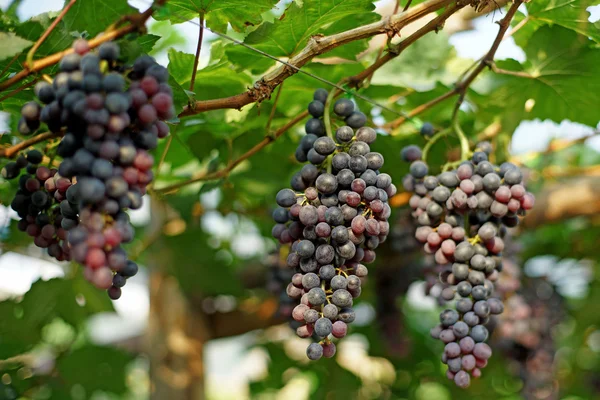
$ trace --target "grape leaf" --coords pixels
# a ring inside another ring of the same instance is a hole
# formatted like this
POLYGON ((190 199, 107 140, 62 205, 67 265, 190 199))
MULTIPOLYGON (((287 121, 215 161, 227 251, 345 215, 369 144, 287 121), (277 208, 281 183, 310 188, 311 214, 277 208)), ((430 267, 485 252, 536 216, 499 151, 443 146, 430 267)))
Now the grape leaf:
MULTIPOLYGON (((195 83, 195 99, 200 100, 219 98, 238 94, 244 91, 252 84, 252 80, 250 76, 244 73, 239 73, 235 71, 230 67, 228 62, 224 61, 218 64, 208 66, 201 70, 197 71, 195 83)), ((189 88, 195 59, 194 55, 189 54, 170 49, 169 52, 169 71, 176 82, 184 88, 189 88)))
POLYGON ((173 0, 167 2, 166 6, 162 8, 155 13, 154 18, 158 20, 169 20, 173 23, 181 23, 191 20, 197 20, 200 14, 204 14, 207 18, 207 26, 221 31, 225 31, 229 22, 236 31, 243 31, 246 26, 258 25, 262 22, 262 18, 261 14, 271 9, 277 2, 277 0, 253 0, 251 3, 246 0, 173 0))
POLYGON ((154 260, 162 260, 170 273, 177 277, 183 290, 188 293, 195 293, 199 291, 204 295, 210 295, 227 294, 238 295, 242 292, 240 281, 236 278, 234 268, 231 264, 224 263, 219 257, 219 249, 210 248, 206 242, 207 233, 198 228, 189 227, 184 233, 174 236, 166 236, 151 250, 154 254, 154 260), (186 251, 186 249, 195 248, 193 252, 186 251), (216 264, 220 267, 215 269, 216 264))
POLYGON ((57 360, 57 368, 60 374, 62 384, 68 387, 79 385, 86 389, 90 395, 95 391, 105 391, 120 394, 127 392, 127 386, 125 381, 126 375, 126 366, 132 361, 133 357, 122 350, 112 347, 105 347, 89 345, 77 349, 57 360))
POLYGON ((0 357, 5 358, 18 354, 31 348, 39 342, 41 329, 55 317, 60 317, 66 322, 74 326, 84 323, 87 317, 96 313, 113 311, 112 304, 105 293, 94 288, 79 275, 72 280, 60 279, 53 279, 46 281, 39 280, 34 283, 21 302, 17 303, 10 300, 0 303, 0 357), (86 304, 82 305, 77 303, 76 296, 83 296, 86 304))
POLYGON ((150 53, 156 43, 160 38, 160 36, 150 34, 146 34, 141 36, 131 35, 132 36, 118 41, 120 49, 120 58, 126 63, 131 64, 141 55, 150 53), (135 39, 131 40, 133 36, 135 39))
MULTIPOLYGON (((128 14, 136 13, 138 11, 129 5, 127 1, 123 0, 87 0, 76 2, 66 14, 63 20, 68 31, 86 32, 92 37, 103 31, 109 26, 117 21, 122 17, 128 14)), ((65 6, 68 2, 69 1, 65 1, 65 6)))
MULTIPOLYGON (((310 37, 327 31, 328 34, 337 33, 326 29, 346 18, 350 24, 354 18, 371 12, 374 8, 372 2, 367 0, 305 0, 301 6, 295 1, 288 7, 282 17, 272 23, 265 23, 247 36, 244 43, 276 57, 289 57, 295 54, 306 45, 310 37)), ((252 73, 262 73, 276 62, 244 47, 231 45, 226 53, 229 59, 238 66, 244 68, 251 68, 252 73)), ((337 24, 338 29, 344 30, 350 27, 345 24, 337 24)))
POLYGON ((493 75, 494 86, 490 91, 491 95, 487 97, 489 104, 497 109, 502 108, 505 129, 512 130, 521 120, 541 118, 560 122, 565 119, 593 126, 598 123, 598 116, 588 110, 595 110, 600 102, 600 77, 597 73, 597 67, 600 63, 600 50, 589 47, 590 41, 571 30, 558 26, 551 27, 545 26, 536 31, 524 49, 527 56, 527 63, 522 66, 516 60, 497 61, 498 67, 532 75, 531 78, 507 75, 493 75))
POLYGON ((527 17, 520 13, 515 19, 515 23, 521 23, 526 18, 527 22, 522 26, 514 37, 517 44, 523 47, 526 47, 528 41, 536 30, 545 25, 558 25, 574 31, 592 39, 600 44, 600 20, 593 23, 589 22, 590 13, 587 8, 599 2, 596 0, 550 0, 548 1, 535 1, 527 3, 527 17))
POLYGON ((0 41, 3 45, 0 48, 0 61, 18 54, 27 48, 34 44, 33 42, 16 35, 16 34, 9 32, 10 33, 0 32, 0 41))
MULTIPOLYGON (((446 84, 454 83, 457 74, 445 67, 449 61, 455 58, 455 50, 448 42, 448 34, 442 31, 436 34, 431 33, 418 40, 399 55, 379 69, 372 79, 372 84, 383 85, 390 85, 414 88, 418 90, 427 90, 432 88, 434 82, 438 80, 446 84)), ((458 67, 461 72, 463 69, 458 67)))

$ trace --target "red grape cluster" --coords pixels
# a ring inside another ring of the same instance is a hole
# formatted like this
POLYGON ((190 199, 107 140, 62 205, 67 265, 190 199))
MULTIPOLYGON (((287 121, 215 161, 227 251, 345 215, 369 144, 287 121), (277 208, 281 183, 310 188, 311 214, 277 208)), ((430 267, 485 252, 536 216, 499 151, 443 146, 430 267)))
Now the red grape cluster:
POLYGON ((152 168, 154 161, 148 150, 155 149, 159 138, 167 137, 169 130, 165 120, 175 117, 171 90, 168 84, 169 72, 148 56, 141 56, 130 66, 120 63, 120 46, 111 42, 103 43, 96 52, 89 52, 89 46, 85 40, 77 40, 74 45, 74 52, 63 57, 59 65, 60 70, 51 83, 41 81, 35 85, 35 94, 44 106, 34 101, 23 105, 19 129, 22 134, 29 134, 38 129, 41 121, 53 132, 65 132, 56 152, 63 159, 58 169, 58 176, 77 181, 71 189, 71 199, 60 206, 63 227, 69 230, 67 238, 73 259, 87 267, 83 274, 99 288, 106 289, 113 300, 119 298, 126 279, 137 273, 138 266, 128 259, 121 245, 132 240, 135 234, 125 210, 141 208, 147 185, 153 180, 152 168))
POLYGON ((321 88, 315 92, 314 101, 308 106, 313 118, 307 124, 307 135, 303 137, 300 146, 302 151, 298 160, 303 161, 302 153, 309 162, 291 180, 291 189, 283 189, 276 196, 278 207, 272 214, 276 224, 272 230, 273 236, 282 243, 291 243, 291 250, 287 258, 287 265, 297 271, 287 288, 288 296, 301 301, 293 310, 292 318, 302 324, 297 330, 298 337, 307 338, 313 336, 319 341, 308 346, 307 355, 310 360, 334 356, 336 347, 329 337, 342 338, 347 334, 347 324, 354 321, 353 300, 361 294, 362 279, 367 275, 367 269, 363 264, 375 261, 375 248, 386 239, 390 228, 388 221, 391 211, 387 199, 397 193, 390 176, 379 171, 384 161, 381 154, 370 150, 370 145, 378 137, 374 129, 363 126, 367 119, 363 114, 354 110, 354 103, 347 99, 338 100, 333 107, 335 114, 344 121, 335 132, 335 139, 310 133, 323 115, 327 92, 321 88))
POLYGON ((416 239, 423 244, 425 252, 432 255, 440 269, 440 280, 444 286, 440 297, 444 302, 455 301, 455 309, 447 309, 441 313, 439 325, 432 329, 431 334, 446 344, 442 360, 448 367, 447 376, 462 388, 469 387, 471 377, 479 377, 493 351, 486 343, 489 335, 487 326, 491 315, 502 314, 504 307, 500 299, 493 297, 494 285, 502 268, 503 237, 507 228, 517 226, 520 218, 534 205, 534 197, 524 189, 522 172, 513 164, 507 163, 497 166, 487 161, 492 149, 488 141, 478 144, 470 160, 461 163, 455 170, 444 172, 436 176, 429 174, 429 167, 421 158, 421 150, 415 146, 410 146, 402 150, 403 160, 411 162, 410 173, 402 181, 406 190, 414 193, 409 202, 413 216, 418 226, 415 233, 416 239))
POLYGON ((72 194, 72 183, 71 179, 60 176, 57 170, 39 165, 43 159, 42 153, 36 150, 31 150, 24 155, 20 155, 15 162, 8 163, 2 170, 2 176, 6 179, 14 179, 19 177, 19 187, 10 205, 21 218, 18 223, 18 229, 34 238, 34 244, 41 248, 47 249, 49 255, 60 261, 71 260, 70 248, 67 243, 67 231, 77 223, 63 217, 63 209, 71 209, 69 199, 72 194))

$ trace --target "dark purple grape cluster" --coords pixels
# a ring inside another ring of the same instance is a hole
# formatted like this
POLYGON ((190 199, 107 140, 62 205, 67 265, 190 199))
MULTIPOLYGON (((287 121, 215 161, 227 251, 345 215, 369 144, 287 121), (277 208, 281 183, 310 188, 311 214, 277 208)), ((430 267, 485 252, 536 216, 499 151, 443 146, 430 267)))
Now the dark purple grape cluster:
POLYGON ((19 187, 11 203, 12 209, 16 211, 19 216, 18 229, 34 238, 34 244, 41 248, 47 249, 49 255, 60 261, 71 260, 70 248, 67 243, 67 230, 77 225, 77 221, 64 216, 62 211, 73 207, 69 201, 72 195, 72 180, 59 175, 57 169, 51 169, 45 166, 39 165, 43 159, 42 153, 37 150, 31 150, 24 155, 20 155, 15 162, 9 162, 2 170, 2 176, 6 179, 14 179, 19 177, 19 187))
POLYGON ((497 167, 487 160, 493 148, 487 141, 478 144, 470 160, 462 162, 455 170, 443 172, 437 176, 429 174, 429 167, 421 158, 421 150, 416 146, 408 146, 402 150, 402 159, 411 162, 410 173, 404 178, 403 185, 406 190, 414 193, 408 202, 417 225, 415 238, 422 243, 426 253, 433 255, 440 270, 439 278, 443 286, 440 297, 445 302, 455 301, 455 309, 444 310, 440 316, 440 324, 431 330, 431 335, 446 344, 442 359, 448 366, 447 376, 461 388, 469 387, 471 377, 479 377, 491 354, 491 349, 485 342, 489 335, 487 326, 491 316, 503 313, 504 306, 500 300, 493 297, 494 285, 502 268, 503 239, 508 227, 517 226, 520 217, 533 207, 535 197, 524 188, 522 171, 513 164, 507 162, 497 167))
MULTIPOLYGON (((369 150, 378 135, 372 128, 363 126, 367 118, 358 118, 352 102, 346 99, 336 101, 333 110, 342 122, 335 132, 335 140, 328 136, 317 136, 312 129, 307 129, 307 134, 300 143, 309 161, 292 179, 291 189, 283 189, 276 196, 278 207, 272 214, 276 224, 272 230, 273 236, 283 244, 291 244, 291 250, 287 258, 287 265, 296 271, 287 287, 287 295, 301 302, 293 309, 292 318, 302 324, 297 330, 298 337, 307 338, 313 336, 319 341, 308 346, 307 355, 310 360, 334 356, 336 347, 329 337, 342 338, 347 334, 347 324, 354 321, 353 300, 361 294, 361 282, 368 273, 364 264, 375 261, 375 248, 388 237, 390 226, 388 222, 391 212, 387 199, 397 192, 389 174, 379 172, 384 162, 382 154, 369 150)), ((312 116, 323 115, 326 91, 318 89, 309 108, 312 116)))
POLYGON ((140 209, 147 185, 153 180, 152 167, 155 161, 149 151, 157 146, 158 140, 167 136, 170 130, 164 121, 175 117, 171 88, 168 84, 169 72, 149 56, 140 56, 130 67, 120 62, 120 49, 116 43, 108 42, 101 45, 97 52, 90 52, 86 42, 78 39, 74 45, 75 52, 64 56, 59 63, 60 70, 51 83, 40 81, 35 85, 35 94, 44 106, 34 101, 23 105, 19 131, 23 134, 30 134, 44 122, 51 132, 64 133, 56 152, 63 159, 58 169, 58 176, 77 181, 71 189, 71 198, 61 210, 64 220, 71 221, 67 238, 70 245, 72 258, 85 266, 84 276, 98 287, 107 290, 112 299, 119 298, 126 279, 137 273, 138 266, 128 259, 122 244, 132 241, 134 234, 126 209, 140 209))

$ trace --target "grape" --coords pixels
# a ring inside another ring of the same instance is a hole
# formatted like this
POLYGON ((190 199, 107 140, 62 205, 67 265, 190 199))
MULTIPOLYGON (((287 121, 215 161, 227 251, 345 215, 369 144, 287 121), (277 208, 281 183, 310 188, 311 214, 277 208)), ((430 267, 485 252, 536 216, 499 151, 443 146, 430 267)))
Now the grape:
POLYGON ((418 179, 422 178, 426 176, 428 172, 428 168, 426 164, 424 162, 420 161, 415 161, 411 164, 410 169, 410 173, 414 178, 418 179))
POLYGON ((476 343, 473 350, 473 355, 478 358, 481 359, 486 360, 490 358, 492 354, 492 351, 488 344, 482 343, 476 343))
POLYGON ((422 153, 421 149, 417 146, 413 145, 409 145, 409 146, 403 148, 401 152, 401 158, 405 161, 409 162, 413 162, 421 159, 422 155, 422 153))
POLYGON ((352 306, 352 297, 350 293, 346 290, 344 289, 339 289, 334 292, 331 300, 333 304, 341 308, 345 307, 349 307, 352 306))
POLYGON ((320 138, 319 138, 314 142, 313 147, 317 153, 318 153, 322 155, 328 155, 334 152, 336 148, 335 142, 330 138, 328 137, 322 137, 320 138))
POLYGON ((324 352, 323 348, 320 344, 316 343, 311 343, 308 347, 306 353, 308 358, 313 361, 318 360, 322 357, 324 352))
POLYGON ((325 337, 331 334, 333 328, 331 320, 327 318, 321 317, 323 318, 319 318, 315 323, 315 327, 314 330, 317 335, 323 337, 325 337))
POLYGON ((309 114, 315 118, 318 118, 323 116, 325 107, 323 102, 316 100, 315 100, 310 103, 309 102, 308 108, 309 114))
POLYGON ((361 112, 357 111, 353 111, 349 116, 347 116, 345 120, 346 124, 352 128, 357 129, 362 127, 366 124, 367 120, 367 118, 365 114, 361 112))
POLYGON ((323 265, 319 270, 319 276, 324 280, 328 281, 332 279, 335 275, 336 272, 334 267, 332 266, 334 265, 323 265))
POLYGON ((470 335, 473 339, 475 342, 480 343, 486 341, 488 337, 488 330, 482 325, 475 325, 471 330, 470 335))
POLYGON ((341 321, 337 321, 333 323, 332 328, 332 333, 334 337, 338 338, 342 338, 346 336, 347 332, 347 325, 345 322, 341 321))
POLYGON ((420 133, 421 135, 428 138, 429 137, 433 136, 435 132, 435 130, 432 124, 428 122, 426 122, 421 126, 420 133))
POLYGON ((309 290, 308 295, 308 299, 311 305, 320 305, 326 302, 326 296, 324 291, 320 288, 313 288, 309 290))
POLYGON ((288 189, 282 189, 282 190, 278 192, 276 200, 278 205, 281 207, 289 207, 296 203, 296 195, 292 190, 288 189))
POLYGON ((334 104, 334 112, 338 115, 342 117, 349 117, 354 111, 354 104, 351 100, 347 99, 338 99, 334 104))
POLYGON ((325 128, 324 124, 322 120, 315 118, 313 118, 308 120, 305 126, 305 130, 307 134, 314 134, 317 136, 323 136, 325 133, 325 128))
MULTIPOLYGON (((113 72, 105 75, 102 81, 102 85, 105 92, 123 92, 125 89, 125 81, 123 77, 119 74, 113 72)), ((107 101, 109 98, 107 95, 107 101)))
POLYGON ((107 42, 102 44, 99 48, 98 55, 101 59, 109 61, 115 61, 119 58, 120 52, 119 46, 115 43, 111 42, 107 42))
POLYGON ((458 371, 454 377, 454 380, 457 386, 461 388, 467 388, 470 384, 470 378, 469 374, 464 371, 460 370, 462 371, 458 371))

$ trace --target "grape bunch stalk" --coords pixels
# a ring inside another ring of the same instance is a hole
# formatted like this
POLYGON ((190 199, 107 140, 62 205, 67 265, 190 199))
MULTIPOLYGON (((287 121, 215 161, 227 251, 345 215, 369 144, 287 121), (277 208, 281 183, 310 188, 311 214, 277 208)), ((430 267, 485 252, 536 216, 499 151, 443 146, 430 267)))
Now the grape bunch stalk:
POLYGON ((361 293, 361 285, 368 272, 364 264, 375 261, 375 249, 386 239, 390 229, 388 219, 392 212, 387 200, 397 192, 389 174, 379 172, 385 161, 380 153, 371 151, 370 146, 377 138, 376 130, 365 126, 366 116, 355 108, 354 103, 348 99, 339 99, 332 107, 337 118, 329 119, 327 91, 318 88, 308 109, 312 117, 306 124, 306 134, 300 142, 296 155, 299 162, 309 161, 291 178, 291 188, 278 191, 276 201, 279 206, 272 214, 276 224, 271 232, 282 244, 291 243, 287 265, 296 271, 286 289, 288 296, 301 302, 293 309, 292 318, 302 324, 295 331, 300 338, 314 337, 316 341, 307 347, 307 357, 312 360, 334 356, 336 348, 330 337, 341 338, 347 334, 347 325, 355 320, 353 302, 361 293), (334 136, 330 125, 338 123, 334 136))
MULTIPOLYGON (((164 121, 175 116, 168 71, 148 55, 139 56, 131 66, 120 62, 120 48, 116 43, 108 42, 101 45, 97 52, 91 52, 87 42, 81 38, 73 44, 74 52, 63 57, 59 64, 59 73, 50 81, 39 81, 33 90, 40 103, 34 101, 26 103, 21 110, 22 116, 18 126, 21 134, 28 135, 38 130, 43 122, 51 132, 64 135, 54 152, 62 158, 57 171, 38 168, 36 175, 46 192, 54 195, 54 202, 61 202, 59 207, 51 208, 50 222, 57 228, 55 233, 45 226, 40 229, 41 240, 36 237, 36 244, 45 246, 59 259, 69 257, 85 266, 83 275, 98 288, 107 290, 110 298, 118 299, 127 279, 137 273, 138 265, 129 259, 121 245, 132 241, 134 234, 126 209, 140 209, 147 185, 153 181, 152 168, 154 161, 149 151, 157 146, 158 140, 167 136, 170 130, 164 121), (56 248, 50 233, 56 234, 63 242, 60 253, 56 248), (64 246, 65 230, 68 245, 64 246), (49 181, 47 175, 55 179, 49 181)), ((24 209, 22 193, 16 196, 13 206, 24 209)), ((9 175, 14 175, 13 167, 10 163, 5 169, 9 175)), ((36 228, 26 227, 29 234, 37 234, 36 228)), ((33 193, 30 197, 33 203, 41 194, 33 193)), ((31 210, 25 218, 28 222, 32 220, 31 210)), ((35 202, 34 207, 46 210, 35 202)), ((34 185, 24 188, 30 191, 34 185)))
POLYGON ((514 164, 506 162, 497 167, 487 160, 493 149, 488 141, 478 144, 470 159, 460 163, 455 170, 446 171, 436 176, 429 174, 429 168, 422 156, 421 149, 413 145, 402 149, 402 158, 411 163, 410 172, 403 180, 403 185, 406 190, 414 193, 408 202, 417 225, 414 237, 423 244, 425 253, 432 255, 440 271, 439 278, 443 286, 440 300, 444 302, 455 301, 453 309, 447 309, 440 314, 440 324, 431 330, 431 335, 446 344, 441 360, 448 366, 447 377, 454 380, 457 386, 464 388, 469 387, 471 377, 478 378, 492 353, 490 346, 486 344, 489 334, 487 327, 491 317, 504 311, 503 301, 494 296, 494 286, 502 269, 502 255, 505 245, 503 238, 507 232, 507 227, 514 227, 534 204, 534 196, 524 188, 522 171, 514 164))

